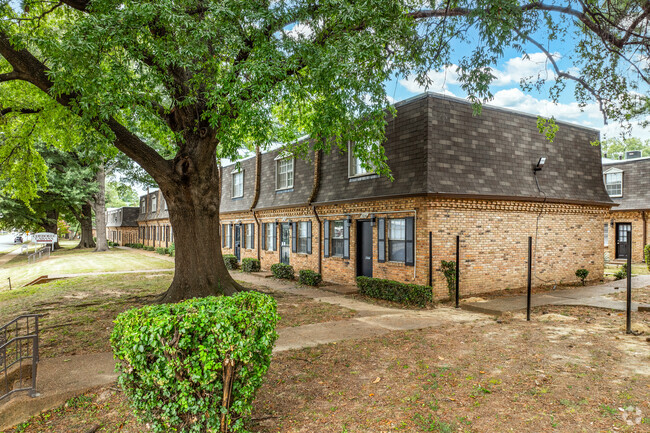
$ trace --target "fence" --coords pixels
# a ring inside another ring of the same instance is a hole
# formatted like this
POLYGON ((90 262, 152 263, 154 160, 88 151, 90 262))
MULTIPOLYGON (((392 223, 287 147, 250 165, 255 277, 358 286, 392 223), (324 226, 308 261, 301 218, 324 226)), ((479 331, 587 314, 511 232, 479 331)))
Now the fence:
POLYGON ((45 246, 33 253, 28 256, 28 264, 32 264, 35 263, 43 258, 49 258, 50 256, 50 246, 45 246))
POLYGON ((39 315, 34 314, 20 316, 0 327, 0 402, 17 392, 27 391, 31 397, 37 397, 36 385, 37 367, 39 359, 39 315))

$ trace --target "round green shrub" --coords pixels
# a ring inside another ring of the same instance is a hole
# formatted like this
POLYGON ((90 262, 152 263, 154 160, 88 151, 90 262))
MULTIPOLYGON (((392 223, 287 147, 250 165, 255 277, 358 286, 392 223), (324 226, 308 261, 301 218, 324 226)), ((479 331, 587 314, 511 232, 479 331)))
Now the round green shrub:
POLYGON ((259 272, 261 269, 261 265, 260 260, 253 258, 245 258, 243 259, 242 260, 242 271, 247 272, 259 272))
POLYGON ((271 271, 274 277, 280 279, 287 279, 291 280, 295 278, 295 273, 294 268, 290 265, 282 263, 276 263, 271 266, 271 271))
POLYGON ((318 286, 322 282, 322 278, 321 274, 311 270, 299 270, 299 282, 302 284, 312 286, 318 286))
POLYGON ((177 304, 153 305, 127 311, 117 317, 111 337, 111 342, 115 356, 119 361, 119 382, 141 420, 149 424, 153 432, 220 432, 222 415, 230 432, 245 432, 244 422, 250 415, 255 394, 263 382, 271 360, 272 349, 277 338, 275 329, 278 319, 275 300, 269 296, 255 292, 244 292, 228 297, 212 297, 191 299, 177 304), (223 406, 225 371, 234 371, 230 407, 223 406))
POLYGON ((234 270, 238 269, 239 265, 238 261, 236 256, 231 254, 227 254, 223 256, 223 258, 225 265, 228 270, 234 270))
POLYGON ((590 272, 586 269, 583 268, 576 270, 575 274, 581 281, 583 285, 585 285, 585 281, 589 273, 590 272))

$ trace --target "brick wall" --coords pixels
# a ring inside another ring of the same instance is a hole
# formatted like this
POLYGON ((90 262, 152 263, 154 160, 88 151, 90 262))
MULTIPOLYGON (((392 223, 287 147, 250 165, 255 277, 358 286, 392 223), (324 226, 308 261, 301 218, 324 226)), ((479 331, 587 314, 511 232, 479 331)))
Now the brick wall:
MULTIPOLYGON (((603 224, 609 224, 608 235, 608 245, 606 249, 610 260, 615 260, 616 256, 616 233, 617 223, 628 223, 632 224, 632 261, 636 263, 640 263, 644 261, 643 252, 643 227, 644 223, 641 211, 616 211, 606 213, 603 224)), ((646 233, 650 232, 650 221, 646 221, 646 233)), ((646 243, 650 243, 650 240, 646 239, 646 243)))
POLYGON ((168 247, 173 241, 173 232, 170 221, 167 219, 161 219, 161 220, 138 222, 139 226, 137 230, 140 228, 145 228, 144 240, 141 236, 140 238, 139 232, 136 232, 136 243, 142 243, 146 246, 161 247, 168 247), (165 226, 169 226, 169 239, 166 239, 166 233, 165 226), (156 227, 155 240, 153 234, 152 227, 156 227))

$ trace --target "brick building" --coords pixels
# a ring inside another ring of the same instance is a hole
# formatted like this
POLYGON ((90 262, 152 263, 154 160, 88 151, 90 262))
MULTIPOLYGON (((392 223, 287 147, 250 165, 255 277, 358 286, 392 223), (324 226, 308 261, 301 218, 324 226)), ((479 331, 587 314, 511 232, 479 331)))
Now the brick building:
POLYGON ((534 285, 576 281, 575 269, 588 268, 590 279, 603 276, 603 219, 612 205, 602 182, 600 149, 589 144, 599 138, 598 131, 561 122, 558 135, 551 144, 537 130, 535 116, 486 106, 479 117, 473 116, 471 103, 429 93, 396 104, 397 116, 388 120, 384 148, 395 181, 366 172, 349 152, 313 153, 299 160, 279 149, 258 155, 221 169, 221 216, 223 253, 260 259, 264 270, 281 261, 300 269, 319 270, 325 280, 353 284, 359 274, 433 286, 437 297, 447 294, 445 279, 439 269, 441 260, 454 260, 456 236, 460 235, 460 291, 464 295, 526 285, 528 235, 534 237, 534 285), (541 157, 546 157, 542 170, 534 171, 541 157))
POLYGON ((129 243, 136 243, 138 239, 138 222, 137 224, 138 211, 138 207, 122 207, 120 208, 111 208, 106 211, 106 220, 107 240, 122 245, 129 243))
POLYGON ((138 210, 137 222, 138 228, 138 242, 142 243, 146 246, 163 247, 167 248, 173 241, 173 231, 170 221, 166 202, 160 190, 156 190, 140 197, 140 206, 138 210))
POLYGON ((649 225, 648 217, 650 213, 650 157, 632 159, 603 161, 603 176, 607 191, 612 199, 617 205, 606 215, 604 224, 605 234, 605 248, 610 261, 617 262, 624 262, 627 257, 626 245, 629 228, 632 230, 632 261, 639 263, 644 261, 643 252, 644 245, 648 244, 647 236, 649 225))

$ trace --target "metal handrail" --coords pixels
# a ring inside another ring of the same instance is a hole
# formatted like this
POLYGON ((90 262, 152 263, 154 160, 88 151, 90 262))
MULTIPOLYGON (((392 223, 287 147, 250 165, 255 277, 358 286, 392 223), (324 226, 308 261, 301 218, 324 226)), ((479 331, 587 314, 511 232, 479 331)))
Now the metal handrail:
POLYGON ((0 327, 0 402, 15 393, 28 390, 30 397, 38 396, 36 389, 37 366, 39 361, 39 318, 43 315, 35 314, 28 314, 19 316, 0 327), (23 362, 28 360, 31 362, 31 378, 29 386, 23 384, 27 381, 23 377, 23 362), (18 374, 17 381, 9 376, 14 373, 18 374), (21 319, 25 321, 25 327, 19 327, 21 319), (15 365, 19 365, 16 370, 10 371, 15 365), (22 331, 26 331, 26 335, 18 335, 22 331), (30 319, 32 319, 33 326, 30 328, 30 319), (32 345, 23 343, 30 340, 32 345), (13 386, 18 382, 18 387, 13 386), (13 329, 9 329, 13 324, 13 329))
POLYGON ((49 246, 43 246, 42 248, 29 255, 28 256, 28 264, 35 263, 42 258, 44 252, 45 253, 46 253, 47 258, 49 258, 51 251, 49 246))

